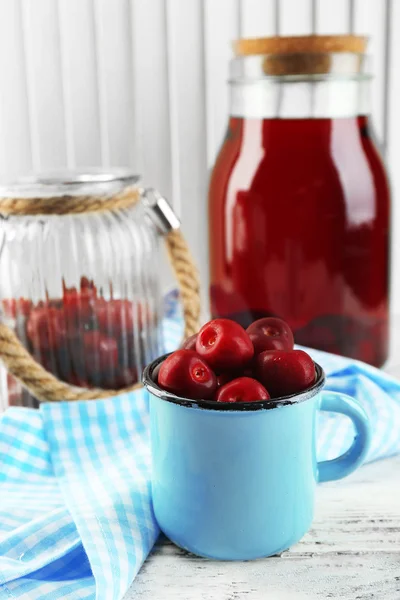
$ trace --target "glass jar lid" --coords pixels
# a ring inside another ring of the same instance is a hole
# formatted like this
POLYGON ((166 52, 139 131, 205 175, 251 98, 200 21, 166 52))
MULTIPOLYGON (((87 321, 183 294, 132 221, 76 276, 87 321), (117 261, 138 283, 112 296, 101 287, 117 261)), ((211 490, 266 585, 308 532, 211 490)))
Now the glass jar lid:
POLYGON ((241 56, 273 54, 324 53, 336 53, 343 52, 348 53, 365 54, 368 38, 364 36, 346 35, 309 35, 307 36, 279 36, 260 38, 242 38, 234 42, 233 46, 236 55, 241 56))
POLYGON ((16 179, 0 186, 0 197, 19 198, 46 198, 72 196, 93 196, 114 195, 127 187, 139 185, 140 177, 127 168, 114 168, 107 170, 99 168, 88 168, 84 169, 53 171, 34 174, 16 179))
POLYGON ((241 39, 233 43, 236 56, 231 62, 230 69, 230 82, 236 82, 255 81, 263 78, 308 79, 346 78, 365 79, 370 78, 370 59, 365 53, 367 42, 367 38, 360 36, 321 36, 303 36, 241 39))

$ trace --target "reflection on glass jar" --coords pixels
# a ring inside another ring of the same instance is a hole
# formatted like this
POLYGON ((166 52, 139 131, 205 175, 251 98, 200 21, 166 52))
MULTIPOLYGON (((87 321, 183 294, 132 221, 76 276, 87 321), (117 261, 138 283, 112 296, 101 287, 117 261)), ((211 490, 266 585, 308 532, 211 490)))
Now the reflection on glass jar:
MULTIPOLYGON (((0 220, 1 251, 0 256, 0 295, 2 318, 12 327, 36 360, 57 377, 75 386, 119 389, 137 382, 145 365, 162 352, 160 328, 160 294, 158 286, 158 243, 156 230, 147 217, 141 202, 130 208, 81 214, 25 216, 11 216, 0 220)), ((101 196, 115 194, 127 186, 137 185, 138 180, 129 173, 119 171, 109 174, 98 172, 54 175, 27 180, 0 190, 0 195, 33 198, 51 198, 65 196, 65 200, 74 195, 101 196)), ((11 405, 37 406, 37 402, 12 377, 1 370, 1 408, 11 405)))
POLYGON ((384 167, 371 134, 368 104, 370 77, 367 73, 367 58, 358 53, 300 55, 281 56, 269 63, 266 56, 243 56, 233 59, 231 67, 231 113, 226 137, 219 154, 211 177, 209 200, 211 291, 211 311, 213 316, 234 318, 245 326, 257 318, 270 315, 280 316, 289 322, 298 343, 349 356, 380 366, 386 360, 388 345, 389 234, 390 206, 388 183, 384 167), (266 72, 265 65, 279 65, 280 74, 266 72), (310 72, 299 72, 299 64, 310 72))

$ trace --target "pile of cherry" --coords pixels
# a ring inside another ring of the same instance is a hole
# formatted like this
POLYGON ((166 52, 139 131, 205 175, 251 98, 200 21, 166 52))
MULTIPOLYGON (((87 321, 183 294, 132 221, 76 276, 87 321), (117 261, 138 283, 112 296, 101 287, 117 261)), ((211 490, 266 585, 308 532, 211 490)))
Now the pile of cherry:
POLYGON ((303 351, 293 349, 294 345, 293 333, 287 323, 277 318, 264 318, 252 323, 246 331, 237 323, 228 319, 215 319, 205 324, 198 333, 187 339, 180 349, 168 356, 161 364, 153 376, 160 387, 178 396, 193 399, 214 400, 220 402, 244 402, 261 401, 296 394, 310 387, 315 382, 315 369, 313 361, 309 355, 303 351))
POLYGON ((157 354, 157 326, 155 317, 146 303, 127 299, 105 299, 99 294, 94 282, 82 276, 79 288, 63 286, 62 298, 49 298, 36 304, 27 299, 6 299, 2 301, 2 307, 5 315, 14 321, 17 334, 37 361, 57 377, 73 385, 85 387, 101 387, 107 389, 119 389, 137 382, 140 370, 150 357, 157 354))

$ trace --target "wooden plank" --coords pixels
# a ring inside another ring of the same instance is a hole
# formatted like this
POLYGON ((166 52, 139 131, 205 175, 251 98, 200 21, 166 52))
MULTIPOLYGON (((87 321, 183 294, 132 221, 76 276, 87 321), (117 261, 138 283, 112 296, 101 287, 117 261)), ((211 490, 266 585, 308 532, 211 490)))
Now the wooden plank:
POLYGON ((278 33, 281 35, 299 35, 312 33, 313 27, 313 9, 312 0, 297 0, 295 10, 292 0, 281 0, 277 5, 279 11, 278 14, 278 33))
POLYGON ((222 141, 227 126, 229 105, 228 100, 228 88, 227 84, 228 74, 228 64, 232 55, 231 42, 240 35, 237 5, 231 0, 220 0, 216 2, 212 0, 204 0, 205 62, 205 71, 206 75, 205 84, 206 93, 207 137, 207 162, 210 167, 213 163, 218 149, 222 141))
POLYGON ((125 600, 155 600, 159 598, 179 600, 231 600, 235 599, 262 600, 358 600, 398 600, 400 593, 399 565, 400 555, 400 456, 365 466, 347 479, 318 486, 316 513, 313 527, 300 543, 278 557, 255 561, 233 563, 210 561, 194 557, 163 540, 145 563, 127 595, 125 600))
POLYGON ((241 19, 240 28, 241 36, 246 37, 259 37, 275 35, 276 15, 276 4, 275 0, 241 0, 241 9, 240 13, 241 19))
POLYGON ((67 161, 64 106, 58 20, 58 4, 52 0, 37 0, 33 2, 22 2, 23 43, 24 41, 27 79, 27 94, 29 107, 33 168, 38 169, 54 169, 65 166, 67 161))
POLYGON ((372 7, 371 9, 372 0, 352 0, 353 9, 352 32, 356 34, 360 34, 364 35, 370 33, 371 15, 372 7))
POLYGON ((354 4, 354 13, 353 26, 352 30, 357 34, 368 35, 369 41, 367 52, 371 57, 371 67, 374 77, 371 87, 371 103, 373 123, 379 142, 382 146, 384 152, 386 144, 386 135, 385 131, 387 127, 386 119, 387 89, 388 84, 387 79, 386 62, 387 56, 387 0, 353 0, 354 4))
POLYGON ((200 270, 201 279, 203 284, 203 305, 208 304, 207 259, 207 196, 208 182, 206 144, 206 117, 205 113, 203 33, 202 23, 203 17, 202 0, 193 0, 184 4, 179 0, 170 0, 167 5, 167 34, 171 147, 173 202, 176 211, 181 217, 183 229, 200 270))
POLYGON ((101 164, 101 154, 99 98, 97 92, 96 57, 93 4, 91 0, 59 0, 59 17, 62 69, 62 76, 64 95, 67 151, 67 159, 69 166, 97 166, 101 164))
POLYGON ((348 33, 350 30, 351 11, 350 13, 350 0, 335 0, 335 2, 326 2, 326 0, 318 0, 316 8, 316 31, 320 34, 335 34, 348 33))
POLYGON ((319 0, 317 7, 317 29, 318 33, 332 34, 337 33, 345 33, 352 31, 359 34, 365 34, 370 37, 369 52, 372 56, 373 70, 375 77, 372 87, 372 110, 374 123, 378 138, 383 145, 385 144, 385 121, 386 83, 385 72, 386 50, 386 0, 337 0, 333 3, 326 2, 319 0))
POLYGON ((100 123, 102 162, 104 166, 113 165, 130 165, 132 157, 133 116, 132 105, 132 92, 130 75, 132 71, 132 61, 130 22, 130 5, 129 0, 121 0, 111 3, 106 0, 97 0, 93 3, 94 13, 97 63, 98 90, 100 105, 100 123))
MULTIPOLYGON (((392 1, 391 8, 391 15, 392 31, 390 53, 392 58, 389 71, 390 83, 388 91, 388 118, 389 126, 387 134, 387 158, 392 189, 392 294, 391 309, 393 316, 400 321, 400 273, 398 267, 400 263, 400 245, 398 241, 400 237, 400 208, 399 204, 400 192, 400 172, 398 165, 400 154, 400 114, 399 110, 400 94, 400 72, 399 68, 400 48, 400 37, 396 34, 400 29, 400 4, 392 1)), ((399 332, 400 339, 400 326, 394 329, 399 332)), ((397 371, 400 377, 400 365, 397 371)), ((396 356, 400 356, 400 352, 396 356)))
MULTIPOLYGON (((182 107, 182 93, 185 94, 186 89, 180 85, 181 81, 181 65, 179 61, 179 54, 185 50, 189 50, 186 43, 180 44, 186 40, 181 40, 181 35, 185 36, 186 32, 185 23, 183 23, 183 27, 180 26, 180 19, 181 15, 177 6, 173 0, 165 4, 166 49, 168 81, 168 100, 170 141, 172 192, 173 203, 176 213, 181 217, 181 158, 180 149, 186 144, 187 140, 180 130, 180 119, 182 115, 179 109, 185 110, 186 106, 182 107)), ((185 58, 184 71, 183 76, 193 72, 189 54, 185 58)), ((185 16, 190 18, 190 10, 185 16)), ((196 86, 198 93, 199 86, 196 86)), ((184 151, 186 154, 186 147, 184 151)))
POLYGON ((385 151, 385 122, 386 92, 386 75, 385 71, 386 51, 386 14, 387 4, 386 0, 370 0, 369 23, 368 31, 370 36, 369 52, 372 57, 374 79, 372 87, 372 110, 374 127, 383 151, 385 151))
POLYGON ((163 0, 146 0, 146 2, 135 1, 132 5, 131 30, 133 50, 133 73, 134 125, 133 136, 136 140, 137 148, 137 164, 146 184, 156 187, 173 202, 171 168, 168 76, 166 26, 166 14, 163 0))
POLYGON ((32 168, 32 162, 29 113, 28 106, 24 49, 22 35, 22 19, 20 3, 13 0, 4 0, 0 4, 0 72, 1 76, 0 111, 0 178, 11 178, 29 172, 32 168))

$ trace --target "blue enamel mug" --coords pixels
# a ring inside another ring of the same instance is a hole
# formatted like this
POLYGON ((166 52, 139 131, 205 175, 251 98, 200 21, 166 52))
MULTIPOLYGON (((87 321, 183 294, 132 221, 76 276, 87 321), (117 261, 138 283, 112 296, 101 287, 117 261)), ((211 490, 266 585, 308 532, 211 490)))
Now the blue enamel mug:
POLYGON ((271 556, 288 548, 300 540, 310 527, 313 519, 316 483, 339 479, 351 473, 364 461, 370 443, 370 426, 366 413, 358 403, 346 395, 323 390, 325 376, 322 368, 316 363, 316 382, 311 388, 299 394, 274 400, 232 404, 181 398, 163 390, 153 381, 153 371, 166 356, 151 363, 144 371, 143 382, 150 394, 151 443, 153 464, 152 493, 155 515, 161 529, 171 541, 182 548, 202 557, 226 560, 245 560, 271 556), (316 424, 317 410, 341 413, 353 421, 356 433, 352 446, 342 455, 332 460, 318 462, 316 455, 316 424))

